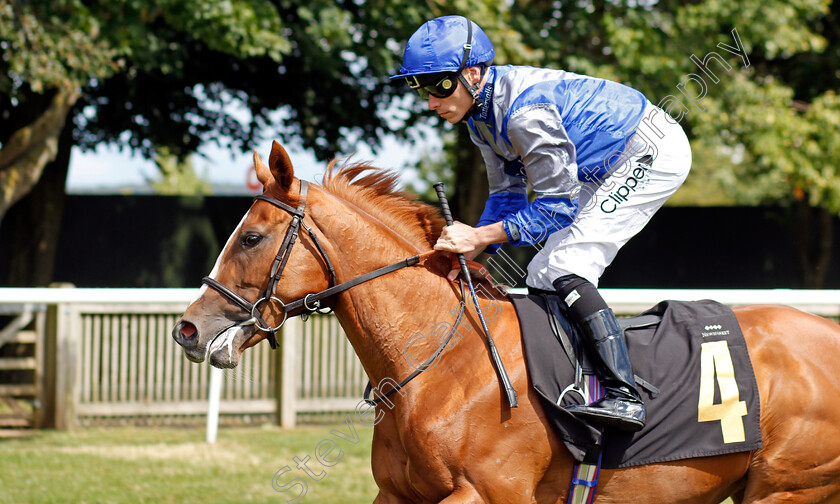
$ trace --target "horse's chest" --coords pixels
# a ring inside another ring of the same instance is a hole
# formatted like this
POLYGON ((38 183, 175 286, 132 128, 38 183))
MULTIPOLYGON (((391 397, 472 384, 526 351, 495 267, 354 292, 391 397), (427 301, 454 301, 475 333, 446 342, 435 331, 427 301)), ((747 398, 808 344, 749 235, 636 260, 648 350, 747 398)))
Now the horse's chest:
POLYGON ((374 475, 380 487, 387 486, 393 493, 398 494, 414 502, 438 502, 452 491, 458 470, 455 455, 460 449, 460 444, 448 434, 446 428, 437 429, 427 423, 422 424, 404 423, 399 432, 392 425, 378 425, 373 447, 374 463, 374 475))

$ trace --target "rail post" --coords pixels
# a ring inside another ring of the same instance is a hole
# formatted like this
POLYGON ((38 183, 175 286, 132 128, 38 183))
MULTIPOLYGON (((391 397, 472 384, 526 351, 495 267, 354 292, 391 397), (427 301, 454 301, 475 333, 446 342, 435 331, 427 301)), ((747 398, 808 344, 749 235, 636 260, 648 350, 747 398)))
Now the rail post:
POLYGON ((72 430, 78 426, 75 410, 79 389, 78 377, 81 356, 79 336, 81 332, 79 317, 72 304, 66 303, 49 304, 47 309, 44 357, 44 399, 41 403, 42 407, 40 426, 60 430, 72 430))
POLYGON ((297 346, 301 333, 301 321, 299 317, 294 317, 288 319, 280 331, 279 345, 276 353, 275 384, 275 390, 277 406, 277 423, 284 428, 294 428, 296 424, 296 376, 297 346))

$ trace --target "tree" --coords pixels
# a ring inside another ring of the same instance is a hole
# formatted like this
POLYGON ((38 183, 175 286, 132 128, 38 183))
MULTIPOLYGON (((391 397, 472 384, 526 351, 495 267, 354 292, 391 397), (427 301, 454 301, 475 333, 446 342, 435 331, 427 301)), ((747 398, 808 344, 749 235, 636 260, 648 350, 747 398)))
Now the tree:
POLYGON ((752 8, 754 13, 762 12, 761 23, 744 23, 751 31, 743 36, 745 46, 750 50, 750 71, 737 74, 723 84, 721 92, 698 117, 696 131, 711 144, 741 147, 744 151, 744 161, 717 168, 719 177, 749 182, 731 185, 731 193, 741 204, 770 203, 786 208, 791 226, 795 231, 802 288, 821 288, 832 254, 832 217, 840 214, 840 147, 836 135, 840 122, 840 101, 834 92, 840 83, 836 69, 840 59, 840 2, 803 1, 752 8), (798 14, 797 18, 782 22, 767 7, 798 14))
POLYGON ((193 162, 194 156, 189 157, 183 161, 169 152, 164 148, 159 151, 154 160, 162 177, 158 180, 152 180, 148 181, 156 193, 164 195, 181 195, 185 196, 208 195, 212 192, 210 183, 200 177, 196 172, 193 162))
MULTIPOLYGON (((111 142, 151 157, 162 147, 183 160, 205 142, 226 142, 231 149, 248 150, 259 137, 271 137, 312 149, 323 160, 349 149, 345 138, 357 138, 375 145, 384 133, 402 134, 420 119, 418 102, 385 78, 397 67, 405 39, 427 19, 444 14, 466 14, 480 24, 497 46, 496 62, 552 66, 626 82, 659 103, 663 100, 682 121, 700 152, 717 152, 720 162, 697 163, 694 168, 708 171, 698 180, 720 180, 737 202, 769 201, 810 212, 822 223, 825 211, 836 215, 836 145, 831 128, 837 124, 837 99, 826 90, 838 88, 838 7, 827 0, 747 0, 740 2, 560 2, 537 0, 510 3, 472 0, 416 3, 403 0, 358 2, 269 0, 186 0, 98 2, 83 0, 0 0, 0 220, 15 200, 17 215, 8 217, 30 245, 13 247, 19 258, 17 284, 42 284, 50 279, 50 241, 56 237, 70 146, 89 148, 111 142), (731 70, 708 63, 719 82, 713 82, 690 56, 701 59, 716 50, 731 70), (719 44, 734 46, 733 29, 739 34, 748 68, 738 53, 721 50, 719 44), (727 185, 726 180, 749 180, 751 184, 727 185), (33 189, 38 194, 21 201, 33 189), (25 272, 40 272, 37 279, 25 272)), ((483 204, 483 175, 476 153, 463 128, 456 128, 453 209, 463 221, 475 222, 483 204)), ((805 263, 816 273, 826 256, 819 242, 805 263)))
POLYGON ((117 67, 111 50, 95 40, 97 28, 78 16, 70 15, 59 27, 43 24, 29 6, 1 1, 0 9, 0 94, 0 220, 9 207, 20 200, 35 187, 45 170, 49 172, 25 209, 26 217, 16 216, 13 235, 18 244, 12 251, 10 284, 14 285, 43 284, 49 281, 52 272, 34 268, 30 260, 34 257, 53 256, 63 202, 63 188, 72 137, 67 128, 67 118, 80 96, 80 81, 105 77, 117 67), (57 187, 60 191, 56 197, 52 197, 57 187))
POLYGON ((712 152, 715 158, 695 162, 688 180, 713 181, 727 192, 727 198, 741 204, 774 204, 790 209, 799 238, 803 287, 819 287, 830 256, 830 216, 839 214, 840 178, 838 171, 838 100, 834 92, 840 82, 836 69, 840 60, 840 3, 827 0, 746 0, 738 2, 606 2, 597 0, 589 3, 536 1, 514 3, 510 18, 512 27, 521 34, 525 43, 543 54, 542 64, 620 81, 636 87, 682 122, 696 146, 695 154, 712 152))
POLYGON ((22 243, 13 246, 14 277, 10 284, 39 285, 49 281, 63 195, 63 182, 72 145, 87 149, 111 141, 151 158, 161 147, 184 159, 205 142, 228 142, 229 147, 247 150, 262 135, 311 148, 323 159, 337 155, 345 146, 341 139, 355 136, 376 145, 376 138, 387 131, 401 132, 417 118, 388 112, 393 99, 405 93, 384 78, 393 72, 402 37, 432 14, 438 6, 404 1, 342 2, 319 0, 305 3, 286 0, 233 2, 226 0, 188 0, 97 2, 78 0, 0 0, 0 179, 0 216, 31 190, 39 194, 19 203, 12 222, 22 243), (33 189, 39 179, 44 187, 33 189))
POLYGON ((48 29, 27 6, 3 2, 0 6, 0 47, 4 56, 0 61, 0 113, 3 120, 0 135, 0 220, 8 208, 26 194, 38 180, 45 166, 57 156, 58 139, 64 126, 67 115, 80 96, 79 83, 85 79, 104 77, 113 69, 110 52, 89 35, 93 28, 83 26, 77 18, 70 19, 58 29, 48 29))

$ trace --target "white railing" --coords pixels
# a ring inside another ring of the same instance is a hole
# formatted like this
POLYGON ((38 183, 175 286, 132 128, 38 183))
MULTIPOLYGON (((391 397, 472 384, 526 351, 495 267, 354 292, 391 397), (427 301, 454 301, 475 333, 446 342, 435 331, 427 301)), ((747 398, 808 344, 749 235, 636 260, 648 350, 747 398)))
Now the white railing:
MULTIPOLYGON (((25 386, 0 384, 0 394, 33 396, 42 406, 36 414, 36 425, 69 429, 85 418, 112 417, 149 417, 173 415, 203 415, 208 407, 210 376, 208 366, 189 363, 168 333, 195 293, 195 289, 34 289, 0 288, 0 314, 19 314, 17 326, 35 317, 35 331, 27 331, 36 346, 35 383, 25 386)), ((273 352, 263 343, 245 353, 239 369, 223 373, 218 408, 222 414, 275 414, 283 426, 293 426, 298 412, 351 411, 358 403, 367 378, 334 316, 317 316, 304 324, 297 318, 289 320, 283 330, 280 352, 273 352)), ((753 304, 784 304, 837 320, 840 315, 840 290, 720 290, 600 289, 607 302, 620 315, 631 315, 647 309, 664 299, 688 300, 714 299, 728 305, 753 304)), ((10 325, 0 330, 3 339, 23 328, 10 325)))
POLYGON ((749 304, 765 304, 786 305, 825 317, 840 317, 840 290, 815 290, 781 289, 754 290, 744 289, 599 289, 606 301, 617 312, 628 315, 640 312, 653 306, 663 300, 674 300, 689 301, 705 299, 711 299, 732 307, 749 304))
MULTIPOLYGON (((35 330, 27 331, 36 348, 37 369, 33 384, 0 387, 0 394, 31 397, 42 407, 35 414, 34 424, 45 427, 71 428, 83 421, 105 418, 160 417, 206 414, 208 408, 209 390, 212 379, 209 366, 190 363, 169 334, 176 321, 196 293, 196 289, 34 289, 0 288, 0 314, 19 314, 0 335, 13 334, 37 312, 35 330)), ((217 408, 222 415, 276 414, 285 426, 293 426, 298 413, 348 410, 355 407, 366 383, 365 373, 334 317, 315 316, 305 325, 298 319, 290 320, 279 335, 282 345, 281 352, 272 352, 267 344, 260 344, 245 353, 238 369, 223 372, 216 394, 217 408)))

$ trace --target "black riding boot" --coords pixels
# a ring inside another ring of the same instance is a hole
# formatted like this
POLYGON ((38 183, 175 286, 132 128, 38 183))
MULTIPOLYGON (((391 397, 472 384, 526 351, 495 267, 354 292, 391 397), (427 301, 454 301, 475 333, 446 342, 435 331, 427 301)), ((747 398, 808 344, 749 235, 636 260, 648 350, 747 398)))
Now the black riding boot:
POLYGON ((619 326, 612 310, 608 308, 597 312, 583 320, 579 325, 588 344, 600 361, 599 378, 606 391, 603 398, 589 405, 572 405, 566 409, 578 416, 599 424, 610 426, 627 431, 637 431, 643 429, 645 422, 645 406, 637 390, 623 332, 619 326))
POLYGON ((605 390, 605 397, 588 405, 573 405, 566 408, 570 412, 598 424, 610 426, 624 431, 639 431, 645 426, 645 406, 637 390, 623 332, 618 323, 613 312, 606 304, 592 283, 576 275, 571 275, 557 279, 554 284, 571 320, 582 332, 584 341, 595 361, 599 378, 605 390))

